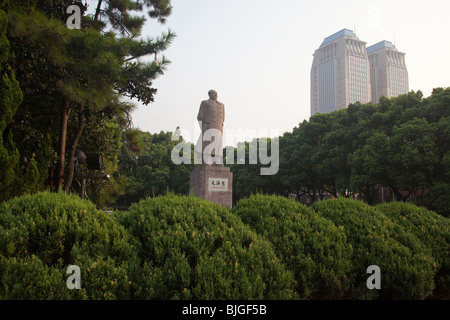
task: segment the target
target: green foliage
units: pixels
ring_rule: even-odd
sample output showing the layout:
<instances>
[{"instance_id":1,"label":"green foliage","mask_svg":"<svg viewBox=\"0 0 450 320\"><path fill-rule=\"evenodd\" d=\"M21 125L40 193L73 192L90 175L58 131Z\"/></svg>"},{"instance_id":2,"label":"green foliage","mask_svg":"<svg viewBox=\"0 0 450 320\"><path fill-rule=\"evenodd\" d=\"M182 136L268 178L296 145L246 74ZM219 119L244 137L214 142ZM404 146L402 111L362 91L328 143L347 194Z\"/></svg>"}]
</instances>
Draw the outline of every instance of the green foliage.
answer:
<instances>
[{"instance_id":1,"label":"green foliage","mask_svg":"<svg viewBox=\"0 0 450 320\"><path fill-rule=\"evenodd\" d=\"M401 226L407 231L415 235L427 247L431 249L431 253L437 264L438 271L435 278L436 287L434 293L434 297L439 298L450 298L450 220L424 208L411 203L397 202L386 204L379 204L376 208L391 219L395 223Z\"/></svg>"},{"instance_id":2,"label":"green foliage","mask_svg":"<svg viewBox=\"0 0 450 320\"><path fill-rule=\"evenodd\" d=\"M119 198L118 203L127 206L131 203L137 202L148 197L163 195L169 191L177 194L181 194L185 195L189 194L189 177L194 165L182 163L178 165L174 164L171 158L171 153L173 148L180 143L185 143L187 149L192 148L191 144L183 141L172 141L172 132L162 132L153 134L135 129L129 133L124 132L122 140L122 147L118 157L119 163L119 168L118 173L127 177L129 185L125 191L125 195ZM191 156L194 154L191 149Z\"/></svg>"},{"instance_id":3,"label":"green foliage","mask_svg":"<svg viewBox=\"0 0 450 320\"><path fill-rule=\"evenodd\" d=\"M6 36L8 23L6 13L0 9L0 120L0 202L8 199L11 197L22 194L27 191L34 191L39 190L46 177L48 169L44 159L48 159L49 151L49 140L43 135L40 140L40 147L35 153L27 153L18 149L22 143L26 143L29 138L30 134L22 138L22 142L18 143L14 140L15 136L11 128L12 123L19 106L23 99L23 95L13 70L7 61L10 55L10 43ZM7 7L8 2L5 2L1 5Z\"/></svg>"},{"instance_id":4,"label":"green foliage","mask_svg":"<svg viewBox=\"0 0 450 320\"><path fill-rule=\"evenodd\" d=\"M435 181L429 190L429 193L424 196L424 205L429 209L439 213L443 216L449 218L450 216L450 196L449 198L450 190L450 179L448 183L444 182L437 180L439 181ZM449 160L450 163L450 157Z\"/></svg>"},{"instance_id":5,"label":"green foliage","mask_svg":"<svg viewBox=\"0 0 450 320\"><path fill-rule=\"evenodd\" d=\"M127 212L115 212L114 216L130 233L134 237L135 243L141 262L134 275L135 299L227 299L231 300L264 299L291 299L296 297L294 290L295 282L292 275L278 259L271 244L254 233L235 215L225 208L190 196L176 196L171 194L144 200L131 206Z\"/></svg>"},{"instance_id":6,"label":"green foliage","mask_svg":"<svg viewBox=\"0 0 450 320\"><path fill-rule=\"evenodd\" d=\"M5 299L121 299L129 296L131 287L128 277L128 267L134 264L134 252L127 233L117 222L97 209L91 202L83 201L78 196L69 196L62 193L39 193L15 198L0 204L0 298ZM71 265L78 265L81 270L81 290L69 290L66 286L67 275L66 270Z\"/></svg>"},{"instance_id":7,"label":"green foliage","mask_svg":"<svg viewBox=\"0 0 450 320\"><path fill-rule=\"evenodd\" d=\"M240 200L233 210L235 214L239 215L244 222L254 228L256 232L272 242L279 257L294 274L298 285L296 290L302 299L339 299L344 297L344 293L349 289L352 281L351 268L351 257L352 251L347 242L344 232L336 227L332 222L322 217L313 211L297 202L278 196L254 195L248 198Z\"/></svg>"},{"instance_id":8,"label":"green foliage","mask_svg":"<svg viewBox=\"0 0 450 320\"><path fill-rule=\"evenodd\" d=\"M15 182L15 168L17 165L19 156L12 141L11 134L4 134L5 129L12 119L23 97L13 72L4 69L4 62L8 59L10 46L9 42L6 36L7 24L7 17L4 11L0 10L0 83L0 167L2 168L0 174L0 202L9 196L8 187ZM5 142L3 136L7 137Z\"/></svg>"},{"instance_id":9,"label":"green foliage","mask_svg":"<svg viewBox=\"0 0 450 320\"><path fill-rule=\"evenodd\" d=\"M355 276L354 291L349 298L365 299L369 298L394 299L424 299L430 296L434 288L434 277L436 270L436 264L429 250L415 237L374 208L360 201L349 199L342 198L317 202L311 207L320 215L334 222L339 228L343 229L353 249L352 272ZM366 286L367 275L366 270L371 265L378 265L381 270L381 290L368 290Z\"/></svg>"},{"instance_id":10,"label":"green foliage","mask_svg":"<svg viewBox=\"0 0 450 320\"><path fill-rule=\"evenodd\" d=\"M406 203L393 203L371 207L358 200L339 199L316 202L310 209L291 200L277 196L255 195L240 201L232 211L194 197L170 194L140 201L130 207L129 211L117 211L110 216L96 209L93 203L62 193L39 193L14 198L0 204L0 299L188 299L219 300L284 299L447 299L449 290L449 234L450 224L447 219L431 211ZM365 284L369 276L366 271L371 264L381 268L381 290L368 290ZM66 285L69 276L66 272L70 264L81 268L81 290L69 290Z\"/></svg>"},{"instance_id":11,"label":"green foliage","mask_svg":"<svg viewBox=\"0 0 450 320\"><path fill-rule=\"evenodd\" d=\"M88 171L86 162L79 170L79 173L88 173L109 174L110 180L88 180L87 185L87 191L89 199L101 208L105 208L114 203L120 195L124 195L127 182L125 176L118 173L119 162L118 158L121 148L122 128L116 119L110 119L102 113L95 113L88 116L86 122L86 130L80 141L80 149L87 154L102 154L105 168L102 172Z\"/></svg>"},{"instance_id":12,"label":"green foliage","mask_svg":"<svg viewBox=\"0 0 450 320\"><path fill-rule=\"evenodd\" d=\"M413 92L390 99L381 98L379 104L351 104L345 109L325 114L316 114L280 138L280 171L276 179L279 183L273 193L286 195L291 194L308 197L312 202L324 199L327 194L335 197L357 195L371 205L381 202L378 192L380 188L387 189L397 200L406 201L412 197L413 201L432 209L443 215L449 215L448 188L450 181L450 152L450 119L448 110L450 105L450 88L436 88L430 97L424 98L421 92ZM264 190L269 187L272 181L261 181L259 189Z\"/></svg>"},{"instance_id":13,"label":"green foliage","mask_svg":"<svg viewBox=\"0 0 450 320\"><path fill-rule=\"evenodd\" d=\"M0 290L0 299L5 300L49 300L56 299L60 300L69 298L69 291L66 286L66 279L62 271L45 265L37 256L32 255L21 258L14 257L6 258L0 254L0 279L2 286Z\"/></svg>"},{"instance_id":14,"label":"green foliage","mask_svg":"<svg viewBox=\"0 0 450 320\"><path fill-rule=\"evenodd\" d=\"M280 172L282 176L281 180L288 190L297 194L306 194L310 196L313 202L317 200L317 195L323 195L324 191L324 185L322 165L318 159L318 150L325 132L327 126L324 122L326 115L317 115L311 118L311 122L303 121L298 128L294 128L293 132L285 135L280 152L282 158L280 161L281 165Z\"/></svg>"},{"instance_id":15,"label":"green foliage","mask_svg":"<svg viewBox=\"0 0 450 320\"><path fill-rule=\"evenodd\" d=\"M264 193L280 193L280 184L277 175L263 175L261 170L265 170L271 166L275 166L275 163L265 164L261 163L261 155L269 157L273 156L272 151L272 139L267 137L265 143L262 139L256 138L249 142L244 142L238 143L237 148L234 148L233 152L228 153L225 149L233 147L227 147L223 149L224 158L224 162L230 169L233 174L233 198L235 202L239 201L241 198L250 196L253 193L259 192ZM227 159L228 154L232 155L233 159Z\"/></svg>"},{"instance_id":16,"label":"green foliage","mask_svg":"<svg viewBox=\"0 0 450 320\"><path fill-rule=\"evenodd\" d=\"M0 127L4 140L0 145L0 163L5 169L2 187L20 186L2 193L2 200L15 195L42 190L50 162L56 162L63 157L59 142L62 110L76 110L69 113L68 144L65 154L66 161L60 166L66 168L65 191L70 192L73 171L70 153L77 148L79 139L85 131L89 137L98 132L102 138L110 134L109 127L98 121L97 126L90 123L85 127L83 120L91 114L104 110L108 121L113 119L122 130L129 125L122 120L129 117L132 107L121 100L124 96L135 99L146 105L153 101L156 89L152 87L152 81L163 72L169 62L164 56L157 62L146 59L164 51L175 37L170 30L157 38L140 38L145 16L138 14L148 11L147 17L155 18L162 23L171 12L170 1L130 1L126 0L98 1L103 6L93 7L95 14L89 14L84 5L80 2L82 17L81 30L69 29L66 25L67 16L66 9L73 1L31 0L26 1L14 1L8 14L1 17L0 54L2 65L10 66L7 76L16 75L23 93L23 100L14 103L4 113L6 120L0 119ZM93 199L101 206L114 201L114 197L123 192L127 179L112 174L117 171L117 149L115 155L104 159L108 164L108 173L113 177L108 185L103 185L101 189L98 182L91 188ZM105 139L98 139L96 154L111 147ZM8 94L1 92L6 101L15 90L9 90ZM6 70L2 70L1 76L6 75ZM51 159L56 150L57 157Z\"/></svg>"}]
</instances>

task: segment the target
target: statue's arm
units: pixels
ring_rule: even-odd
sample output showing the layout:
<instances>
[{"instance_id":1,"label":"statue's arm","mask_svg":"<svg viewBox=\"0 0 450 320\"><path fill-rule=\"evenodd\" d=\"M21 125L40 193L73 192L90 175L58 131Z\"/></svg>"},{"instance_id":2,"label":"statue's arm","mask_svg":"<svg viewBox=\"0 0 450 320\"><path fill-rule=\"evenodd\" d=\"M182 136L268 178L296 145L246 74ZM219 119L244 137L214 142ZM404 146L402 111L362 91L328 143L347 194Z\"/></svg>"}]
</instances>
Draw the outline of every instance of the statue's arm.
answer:
<instances>
[{"instance_id":1,"label":"statue's arm","mask_svg":"<svg viewBox=\"0 0 450 320\"><path fill-rule=\"evenodd\" d=\"M204 119L204 115L205 109L204 111L205 107L203 101L200 106L198 115L197 117L198 121L203 121Z\"/></svg>"}]
</instances>

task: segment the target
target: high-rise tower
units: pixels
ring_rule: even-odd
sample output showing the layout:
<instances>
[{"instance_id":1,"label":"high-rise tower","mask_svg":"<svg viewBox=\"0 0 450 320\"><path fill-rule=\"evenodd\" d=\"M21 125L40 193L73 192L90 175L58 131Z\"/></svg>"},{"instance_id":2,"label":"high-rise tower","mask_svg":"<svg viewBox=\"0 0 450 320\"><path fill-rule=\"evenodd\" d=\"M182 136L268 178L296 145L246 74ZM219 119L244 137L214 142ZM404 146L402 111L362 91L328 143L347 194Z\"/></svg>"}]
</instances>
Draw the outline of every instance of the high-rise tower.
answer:
<instances>
[{"instance_id":1,"label":"high-rise tower","mask_svg":"<svg viewBox=\"0 0 450 320\"><path fill-rule=\"evenodd\" d=\"M381 96L389 98L408 93L409 89L409 85L408 74L405 62L405 53L399 52L391 42L387 41L382 41L367 48L367 51L371 68L370 67L371 98L372 102L378 103Z\"/></svg>"},{"instance_id":2,"label":"high-rise tower","mask_svg":"<svg viewBox=\"0 0 450 320\"><path fill-rule=\"evenodd\" d=\"M366 49L366 42L359 40L352 30L344 29L326 38L321 45L315 52L311 72L311 116L318 112L323 113L327 113L336 110L345 108L351 103L357 102L366 103L370 101L371 95L369 81L370 66Z\"/></svg>"}]
</instances>

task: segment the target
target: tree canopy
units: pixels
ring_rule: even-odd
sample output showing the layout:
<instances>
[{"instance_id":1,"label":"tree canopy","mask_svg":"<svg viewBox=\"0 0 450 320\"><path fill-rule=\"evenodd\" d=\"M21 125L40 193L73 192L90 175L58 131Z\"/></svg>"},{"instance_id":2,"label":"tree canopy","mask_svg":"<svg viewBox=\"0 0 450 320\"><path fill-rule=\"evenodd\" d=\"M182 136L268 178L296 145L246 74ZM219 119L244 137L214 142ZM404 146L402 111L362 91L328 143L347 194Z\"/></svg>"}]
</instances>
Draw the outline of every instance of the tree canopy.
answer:
<instances>
[{"instance_id":1,"label":"tree canopy","mask_svg":"<svg viewBox=\"0 0 450 320\"><path fill-rule=\"evenodd\" d=\"M162 24L171 13L172 8L169 0L98 0L92 8L85 2L42 0L18 1L2 1L1 35L2 70L5 92L2 96L5 106L1 111L2 135L1 158L7 169L1 178L4 199L27 192L46 188L44 181L58 190L64 189L67 193L71 192L76 174L73 161L76 150L80 147L94 153L109 152L107 174L117 172L117 156L119 152L121 131L129 128L131 122L130 115L134 105L123 99L128 98L146 105L154 101L156 91L151 82L164 71L169 62L163 55L157 62L156 55L164 51L174 39L174 34L170 29L159 37L144 39L141 35L142 28L147 18L156 19ZM78 5L81 13L81 29L68 28L66 24L69 16L66 11L69 5ZM11 183L13 178L25 181ZM94 132L99 139L95 143ZM110 143L114 139L119 143Z\"/></svg>"},{"instance_id":2,"label":"tree canopy","mask_svg":"<svg viewBox=\"0 0 450 320\"><path fill-rule=\"evenodd\" d=\"M238 198L259 192L310 199L311 203L328 197L351 196L360 198L372 205L382 201L380 194L381 190L388 191L388 197L392 200L404 201L411 200L445 215L449 214L450 173L449 168L450 88L436 88L430 97L424 98L421 92L413 92L390 99L382 98L379 104L351 104L348 108L325 114L317 114L280 137L280 170L276 176L266 177L257 176L256 166L236 164L232 166L236 181L233 192Z\"/></svg>"}]
</instances>

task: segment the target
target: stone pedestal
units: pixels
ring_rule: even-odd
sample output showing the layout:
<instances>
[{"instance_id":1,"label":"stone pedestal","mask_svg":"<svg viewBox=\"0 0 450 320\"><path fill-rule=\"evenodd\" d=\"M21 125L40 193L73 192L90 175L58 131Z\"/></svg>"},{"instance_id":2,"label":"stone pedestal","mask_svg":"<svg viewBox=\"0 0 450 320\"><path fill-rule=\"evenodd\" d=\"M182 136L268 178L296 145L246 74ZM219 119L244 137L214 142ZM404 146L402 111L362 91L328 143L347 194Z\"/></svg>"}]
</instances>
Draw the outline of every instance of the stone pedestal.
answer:
<instances>
[{"instance_id":1,"label":"stone pedestal","mask_svg":"<svg viewBox=\"0 0 450 320\"><path fill-rule=\"evenodd\" d=\"M204 164L197 167L191 172L190 179L190 192L195 196L216 204L220 204L231 209L232 205L232 174L229 168L222 165L206 165Z\"/></svg>"}]
</instances>

